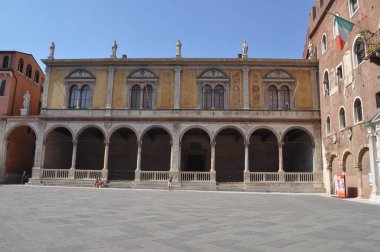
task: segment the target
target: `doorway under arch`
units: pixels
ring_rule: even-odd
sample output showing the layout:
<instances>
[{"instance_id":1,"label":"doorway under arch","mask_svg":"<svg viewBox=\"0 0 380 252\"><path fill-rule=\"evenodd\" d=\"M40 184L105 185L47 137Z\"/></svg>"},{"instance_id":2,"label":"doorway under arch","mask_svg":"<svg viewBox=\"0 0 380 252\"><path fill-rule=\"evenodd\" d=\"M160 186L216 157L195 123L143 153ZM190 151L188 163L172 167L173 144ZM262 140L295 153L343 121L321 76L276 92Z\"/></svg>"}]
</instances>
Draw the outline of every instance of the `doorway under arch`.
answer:
<instances>
[{"instance_id":1,"label":"doorway under arch","mask_svg":"<svg viewBox=\"0 0 380 252\"><path fill-rule=\"evenodd\" d=\"M279 166L278 142L277 138L273 132L267 129L259 129L254 131L250 137L249 154L249 168L250 172L278 172Z\"/></svg>"},{"instance_id":2,"label":"doorway under arch","mask_svg":"<svg viewBox=\"0 0 380 252\"><path fill-rule=\"evenodd\" d=\"M210 171L211 158L211 154L210 139L208 134L203 130L199 128L194 128L187 131L183 136L181 142L181 171L193 171L206 172Z\"/></svg>"},{"instance_id":3,"label":"doorway under arch","mask_svg":"<svg viewBox=\"0 0 380 252\"><path fill-rule=\"evenodd\" d=\"M313 172L313 142L309 134L303 130L299 129L292 129L287 132L283 140L283 168L285 172Z\"/></svg>"},{"instance_id":4,"label":"doorway under arch","mask_svg":"<svg viewBox=\"0 0 380 252\"><path fill-rule=\"evenodd\" d=\"M171 143L171 137L167 131L158 127L154 127L156 128L152 128L145 133L142 138L141 161L141 171L170 171Z\"/></svg>"},{"instance_id":5,"label":"doorway under arch","mask_svg":"<svg viewBox=\"0 0 380 252\"><path fill-rule=\"evenodd\" d=\"M48 169L71 169L72 160L73 142L73 137L71 132L67 128L63 127L57 127L48 133L45 139L45 149L44 160L42 164L41 164L43 168Z\"/></svg>"},{"instance_id":6,"label":"doorway under arch","mask_svg":"<svg viewBox=\"0 0 380 252\"><path fill-rule=\"evenodd\" d=\"M85 170L99 170L103 169L104 161L104 154L105 144L104 142L105 138L103 132L99 129L95 127L90 127L82 131L78 137L77 142L78 145L77 148L76 169Z\"/></svg>"}]
</instances>

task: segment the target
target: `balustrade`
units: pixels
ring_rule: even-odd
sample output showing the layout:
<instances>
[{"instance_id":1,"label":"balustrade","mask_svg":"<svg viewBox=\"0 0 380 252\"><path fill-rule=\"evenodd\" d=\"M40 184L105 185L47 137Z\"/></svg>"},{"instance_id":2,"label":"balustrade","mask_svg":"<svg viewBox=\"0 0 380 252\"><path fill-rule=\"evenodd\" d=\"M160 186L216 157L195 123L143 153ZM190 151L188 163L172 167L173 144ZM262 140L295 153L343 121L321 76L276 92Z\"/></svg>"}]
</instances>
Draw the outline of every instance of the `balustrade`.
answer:
<instances>
[{"instance_id":1,"label":"balustrade","mask_svg":"<svg viewBox=\"0 0 380 252\"><path fill-rule=\"evenodd\" d=\"M191 181L192 182L203 182L210 181L210 172L181 172L181 181L185 181L187 182Z\"/></svg>"}]
</instances>

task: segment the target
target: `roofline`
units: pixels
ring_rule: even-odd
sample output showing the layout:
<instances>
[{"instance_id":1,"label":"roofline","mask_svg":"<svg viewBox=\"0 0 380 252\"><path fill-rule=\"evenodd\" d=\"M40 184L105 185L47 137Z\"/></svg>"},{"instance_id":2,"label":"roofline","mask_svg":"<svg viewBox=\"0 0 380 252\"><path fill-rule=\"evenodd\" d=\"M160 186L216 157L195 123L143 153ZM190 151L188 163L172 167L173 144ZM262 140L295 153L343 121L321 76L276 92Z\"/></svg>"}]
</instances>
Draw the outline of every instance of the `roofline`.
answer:
<instances>
[{"instance_id":1,"label":"roofline","mask_svg":"<svg viewBox=\"0 0 380 252\"><path fill-rule=\"evenodd\" d=\"M41 72L45 78L45 74L44 72L38 63L36 59L33 55L34 54L24 53L26 52L14 51L0 51L0 54L4 53L13 54L23 54L28 56L32 56L30 57L32 58L39 69L40 70L40 74Z\"/></svg>"},{"instance_id":2,"label":"roofline","mask_svg":"<svg viewBox=\"0 0 380 252\"><path fill-rule=\"evenodd\" d=\"M178 66L192 64L227 64L225 65L235 64L243 66L278 65L288 65L298 67L318 67L319 62L318 60L304 59L287 59L265 58L116 58L118 59L110 58L89 58L85 59L40 59L47 66L96 66L100 65L107 66L124 66L142 64L142 65L151 64L169 65Z\"/></svg>"}]
</instances>

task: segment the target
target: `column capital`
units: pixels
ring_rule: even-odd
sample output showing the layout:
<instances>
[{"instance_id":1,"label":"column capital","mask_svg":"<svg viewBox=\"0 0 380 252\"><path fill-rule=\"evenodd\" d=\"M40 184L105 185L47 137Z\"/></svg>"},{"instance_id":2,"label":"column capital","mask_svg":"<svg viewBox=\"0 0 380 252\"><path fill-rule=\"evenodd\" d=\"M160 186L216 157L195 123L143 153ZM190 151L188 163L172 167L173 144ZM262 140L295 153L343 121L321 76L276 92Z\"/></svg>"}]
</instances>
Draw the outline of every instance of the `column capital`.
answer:
<instances>
[{"instance_id":1,"label":"column capital","mask_svg":"<svg viewBox=\"0 0 380 252\"><path fill-rule=\"evenodd\" d=\"M278 145L279 148L282 148L284 144L283 142L279 142Z\"/></svg>"},{"instance_id":2,"label":"column capital","mask_svg":"<svg viewBox=\"0 0 380 252\"><path fill-rule=\"evenodd\" d=\"M175 66L174 69L175 73L180 73L182 71L182 67L178 66Z\"/></svg>"},{"instance_id":3,"label":"column capital","mask_svg":"<svg viewBox=\"0 0 380 252\"><path fill-rule=\"evenodd\" d=\"M142 141L138 140L137 143L138 147L141 147L142 145Z\"/></svg>"},{"instance_id":4,"label":"column capital","mask_svg":"<svg viewBox=\"0 0 380 252\"><path fill-rule=\"evenodd\" d=\"M78 140L77 139L72 141L73 145L77 145L78 144Z\"/></svg>"},{"instance_id":5,"label":"column capital","mask_svg":"<svg viewBox=\"0 0 380 252\"><path fill-rule=\"evenodd\" d=\"M242 69L243 74L244 73L248 73L250 69L248 66L243 66Z\"/></svg>"},{"instance_id":6,"label":"column capital","mask_svg":"<svg viewBox=\"0 0 380 252\"><path fill-rule=\"evenodd\" d=\"M244 141L244 146L247 147L251 144L250 143L249 141Z\"/></svg>"},{"instance_id":7,"label":"column capital","mask_svg":"<svg viewBox=\"0 0 380 252\"><path fill-rule=\"evenodd\" d=\"M216 143L216 141L212 141L211 143L210 141L210 145L213 147L215 147Z\"/></svg>"},{"instance_id":8,"label":"column capital","mask_svg":"<svg viewBox=\"0 0 380 252\"><path fill-rule=\"evenodd\" d=\"M104 142L106 146L109 146L111 141L109 140L105 140Z\"/></svg>"}]
</instances>

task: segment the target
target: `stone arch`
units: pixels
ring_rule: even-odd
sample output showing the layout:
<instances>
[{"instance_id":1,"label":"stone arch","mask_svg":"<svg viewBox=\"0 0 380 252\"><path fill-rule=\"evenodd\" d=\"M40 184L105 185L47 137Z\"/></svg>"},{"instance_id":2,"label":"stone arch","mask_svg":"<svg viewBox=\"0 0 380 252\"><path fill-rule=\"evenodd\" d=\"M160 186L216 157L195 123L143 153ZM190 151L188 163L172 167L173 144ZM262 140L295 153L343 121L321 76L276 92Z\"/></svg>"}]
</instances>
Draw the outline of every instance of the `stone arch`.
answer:
<instances>
[{"instance_id":1,"label":"stone arch","mask_svg":"<svg viewBox=\"0 0 380 252\"><path fill-rule=\"evenodd\" d=\"M277 140L277 143L279 143L280 138L281 138L277 131L271 127L269 126L263 125L261 125L256 127L252 130L251 130L247 137L248 141L249 140L252 134L256 131L261 129L265 129L272 132L275 136Z\"/></svg>"},{"instance_id":2,"label":"stone arch","mask_svg":"<svg viewBox=\"0 0 380 252\"><path fill-rule=\"evenodd\" d=\"M105 139L106 135L102 128L98 126L94 125L89 125L81 128L78 132L75 140L77 143L77 149L76 162L75 166L77 169L90 170L99 170L103 169L104 165L104 159Z\"/></svg>"},{"instance_id":3,"label":"stone arch","mask_svg":"<svg viewBox=\"0 0 380 252\"><path fill-rule=\"evenodd\" d=\"M45 153L43 154L44 159L41 164L41 167L48 169L70 169L72 164L73 140L74 135L71 129L65 125L60 124L50 127L46 132L44 138L44 149Z\"/></svg>"},{"instance_id":4,"label":"stone arch","mask_svg":"<svg viewBox=\"0 0 380 252\"><path fill-rule=\"evenodd\" d=\"M257 127L249 136L249 151L248 149L249 157L249 172L278 172L279 168L279 152L278 135L269 127Z\"/></svg>"},{"instance_id":5,"label":"stone arch","mask_svg":"<svg viewBox=\"0 0 380 252\"><path fill-rule=\"evenodd\" d=\"M135 130L131 127L122 125L114 128L112 130L109 134L107 141L109 142L108 177L109 180L134 180L135 176L135 171L137 164L138 140L138 136Z\"/></svg>"},{"instance_id":6,"label":"stone arch","mask_svg":"<svg viewBox=\"0 0 380 252\"><path fill-rule=\"evenodd\" d=\"M141 141L145 134L150 130L154 128L159 128L165 130L168 134L170 138L171 142L173 139L172 133L167 127L160 125L152 125L148 127L143 130L139 136L139 141Z\"/></svg>"},{"instance_id":7,"label":"stone arch","mask_svg":"<svg viewBox=\"0 0 380 252\"><path fill-rule=\"evenodd\" d=\"M43 141L45 144L46 140L46 139L49 133L57 128L64 128L68 130L71 134L74 140L74 138L75 134L73 130L68 125L62 124L59 124L52 126L48 128L45 132L44 138Z\"/></svg>"},{"instance_id":8,"label":"stone arch","mask_svg":"<svg viewBox=\"0 0 380 252\"><path fill-rule=\"evenodd\" d=\"M118 125L120 126L116 126L111 129L107 135L106 140L106 141L110 141L112 137L112 136L117 130L125 128L126 129L128 129L134 132L137 138L138 139L139 139L139 135L136 129L130 126L126 125Z\"/></svg>"},{"instance_id":9,"label":"stone arch","mask_svg":"<svg viewBox=\"0 0 380 252\"><path fill-rule=\"evenodd\" d=\"M338 157L336 153L332 153L329 157L327 161L328 161L328 167L327 165L326 169L331 170L332 170L332 166L334 159Z\"/></svg>"},{"instance_id":10,"label":"stone arch","mask_svg":"<svg viewBox=\"0 0 380 252\"><path fill-rule=\"evenodd\" d=\"M38 138L37 132L31 124L25 123L22 123L11 126L6 132L4 136L4 153L5 161L5 183L20 183L23 181L22 177L25 170L27 176L31 177L32 172L32 168L34 165L35 152L36 146L36 142Z\"/></svg>"},{"instance_id":11,"label":"stone arch","mask_svg":"<svg viewBox=\"0 0 380 252\"><path fill-rule=\"evenodd\" d=\"M216 138L220 132L221 132L226 129L233 129L239 132L241 135L245 143L247 140L246 135L244 131L240 128L236 126L232 125L227 125L225 126L224 126L218 129L214 134L211 139L212 139L212 142L215 142Z\"/></svg>"},{"instance_id":12,"label":"stone arch","mask_svg":"<svg viewBox=\"0 0 380 252\"><path fill-rule=\"evenodd\" d=\"M215 143L215 159L216 181L219 182L244 182L245 146L246 140L244 132L240 128L233 126L225 126L218 130L214 137L213 144Z\"/></svg>"},{"instance_id":13,"label":"stone arch","mask_svg":"<svg viewBox=\"0 0 380 252\"><path fill-rule=\"evenodd\" d=\"M143 130L139 142L141 142L141 171L169 171L171 162L172 136L170 131L166 127L159 125L153 125Z\"/></svg>"},{"instance_id":14,"label":"stone arch","mask_svg":"<svg viewBox=\"0 0 380 252\"><path fill-rule=\"evenodd\" d=\"M212 137L211 133L206 127L199 125L193 125L191 126L190 126L186 128L181 132L180 137L180 142L182 142L182 140L185 134L189 131L193 129L198 129L202 130L206 133L207 133L208 136L211 141Z\"/></svg>"},{"instance_id":15,"label":"stone arch","mask_svg":"<svg viewBox=\"0 0 380 252\"><path fill-rule=\"evenodd\" d=\"M364 198L369 198L371 194L372 189L369 182L369 173L371 173L370 163L369 150L369 149L368 145L361 145L357 160L359 172L359 176L361 176L361 186L362 186L361 191L361 196Z\"/></svg>"},{"instance_id":16,"label":"stone arch","mask_svg":"<svg viewBox=\"0 0 380 252\"><path fill-rule=\"evenodd\" d=\"M308 131L301 127L292 127L287 129L282 136L281 145L282 145L283 169L286 172L314 172L314 141L312 135Z\"/></svg>"},{"instance_id":17,"label":"stone arch","mask_svg":"<svg viewBox=\"0 0 380 252\"><path fill-rule=\"evenodd\" d=\"M76 133L74 139L74 141L77 141L79 136L87 129L90 128L95 128L101 131L103 135L104 140L106 140L106 137L107 135L105 131L101 126L93 124L89 124L91 125L87 125L80 128Z\"/></svg>"},{"instance_id":18,"label":"stone arch","mask_svg":"<svg viewBox=\"0 0 380 252\"><path fill-rule=\"evenodd\" d=\"M299 126L292 126L294 127L290 127L285 130L281 136L280 141L280 143L283 143L284 139L284 138L288 132L294 129L297 129L303 131L309 135L311 142L312 140L312 145L314 148L315 144L314 135L307 129L303 127Z\"/></svg>"},{"instance_id":19,"label":"stone arch","mask_svg":"<svg viewBox=\"0 0 380 252\"><path fill-rule=\"evenodd\" d=\"M346 172L346 163L348 156L352 154L349 150L345 149L347 150L344 150L342 157L342 171Z\"/></svg>"}]
</instances>

